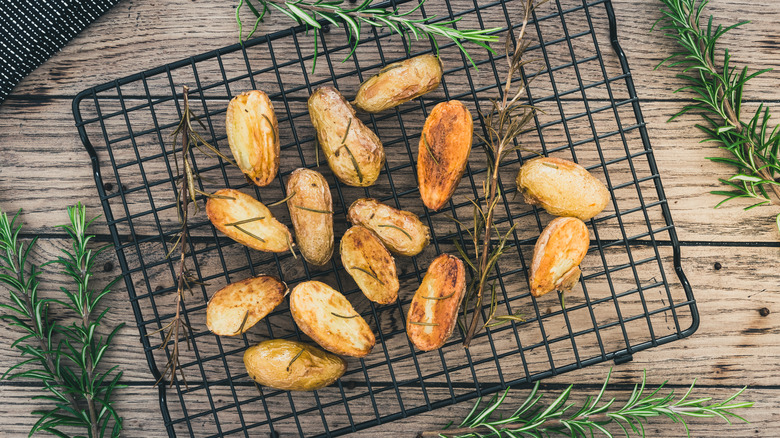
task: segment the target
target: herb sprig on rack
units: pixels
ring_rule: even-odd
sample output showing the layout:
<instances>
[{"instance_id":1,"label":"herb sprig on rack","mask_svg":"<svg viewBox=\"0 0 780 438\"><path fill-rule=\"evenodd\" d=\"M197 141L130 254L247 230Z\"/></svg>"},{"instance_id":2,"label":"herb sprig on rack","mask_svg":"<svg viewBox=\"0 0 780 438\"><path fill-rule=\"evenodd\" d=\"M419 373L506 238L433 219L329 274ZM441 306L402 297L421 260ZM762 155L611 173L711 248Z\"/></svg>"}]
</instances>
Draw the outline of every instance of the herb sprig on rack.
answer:
<instances>
[{"instance_id":1,"label":"herb sprig on rack","mask_svg":"<svg viewBox=\"0 0 780 438\"><path fill-rule=\"evenodd\" d=\"M472 260L465 249L456 239L455 244L461 256L470 268L472 280L468 286L463 305L463 313L465 336L463 346L467 348L479 328L480 314L489 278L499 258L505 250L507 242L514 230L514 226L502 234L497 232L498 238L497 244L492 242L494 230L494 210L503 196L498 181L501 162L509 153L523 148L515 144L517 137L532 129L528 127L533 120L536 111L534 107L524 103L527 84L519 77L521 69L530 62L522 57L531 43L526 38L527 25L534 9L547 1L524 0L522 5L524 10L522 22L515 47L511 48L512 40L511 32L506 34L506 48L507 70L503 94L492 99L489 112L481 114L488 136L484 137L476 134L482 141L487 160L487 177L483 185L485 208L481 207L479 201L474 201L474 225L465 229L474 248L475 256ZM496 317L497 300L495 284L490 287L491 305L488 318L481 327L493 326L510 321L525 322L521 315L503 315Z\"/></svg>"},{"instance_id":2,"label":"herb sprig on rack","mask_svg":"<svg viewBox=\"0 0 780 438\"><path fill-rule=\"evenodd\" d=\"M660 63L658 67L668 62L667 67L682 69L676 76L686 81L687 85L680 88L676 92L686 91L693 94L692 102L671 117L670 121L688 112L699 114L705 123L695 125L708 136L703 142L713 142L730 153L731 157L708 157L709 160L734 166L735 174L729 178L720 180L729 189L710 192L727 197L715 208L730 200L747 199L750 203L745 210L761 206L780 206L780 183L776 180L780 171L780 126L770 127L769 123L771 116L769 108L761 104L755 112L748 113L743 107L743 93L745 85L752 79L772 69L765 69L749 72L748 67L738 68L731 63L731 54L727 48L720 59L717 45L721 37L731 30L748 22L743 21L725 27L714 24L712 15L702 24L703 11L708 0L661 0L665 24L661 29L682 48ZM780 214L776 214L775 223L780 231Z\"/></svg>"},{"instance_id":3,"label":"herb sprig on rack","mask_svg":"<svg viewBox=\"0 0 780 438\"><path fill-rule=\"evenodd\" d=\"M454 26L461 18L437 21L436 16L413 18L413 14L423 6L426 0L420 0L417 5L404 12L397 9L390 9L372 6L373 0L365 0L353 8L343 8L343 0L318 0L311 2L300 0L240 0L236 12L236 18L239 28L239 39L243 39L243 24L239 13L245 4L255 17L255 23L247 38L253 35L270 8L277 10L301 25L305 25L313 30L315 51L312 69L316 67L319 34L324 26L317 20L322 19L336 27L344 26L347 30L352 49L344 61L350 59L359 44L361 32L364 25L389 28L390 32L405 36L410 42L412 35L416 42L421 36L430 38L438 50L438 38L450 39L463 53L476 69L477 67L468 51L463 44L466 42L475 44L493 53L495 51L487 44L498 41L498 36L493 34L502 28L478 29L458 29Z\"/></svg>"},{"instance_id":4,"label":"herb sprig on rack","mask_svg":"<svg viewBox=\"0 0 780 438\"><path fill-rule=\"evenodd\" d=\"M26 245L18 239L22 227L19 212L10 221L6 213L0 211L0 282L8 288L11 304L0 304L0 308L6 311L0 318L25 333L11 345L19 351L23 359L4 373L2 379L30 379L39 381L48 395L32 397L40 402L40 408L31 413L41 418L33 425L30 436L40 431L67 438L70 430L84 429L79 435L94 438L106 436L119 437L124 421L115 410L111 399L115 390L125 386L118 383L123 374L115 366L105 370L103 360L113 338L124 324L118 325L104 337L99 334L104 318L110 309L97 310L102 300L121 276L110 282L101 289L94 289L91 282L95 260L108 246L92 249L90 243L93 236L86 234L86 230L95 219L87 219L85 207L79 203L67 209L71 224L60 226L73 242L69 249L62 249L63 255L43 265L58 265L73 282L73 287L59 287L65 298L43 298L38 293L42 271L29 258L38 238L34 238Z\"/></svg>"},{"instance_id":5,"label":"herb sprig on rack","mask_svg":"<svg viewBox=\"0 0 780 438\"><path fill-rule=\"evenodd\" d=\"M499 415L498 410L503 408L509 389L501 395L497 394L482 408L480 398L465 419L456 427L451 427L452 423L441 430L420 432L418 438L438 437L443 438L494 438L567 436L575 438L600 435L613 437L607 426L615 423L627 438L633 434L645 437L644 423L654 417L664 417L681 424L690 437L686 418L719 418L730 424L732 419L748 422L732 411L752 407L754 402L734 402L746 387L721 402L712 402L712 397L694 398L690 397L695 384L695 380L684 395L677 401L673 390L662 396L662 391L667 381L651 392L646 393L646 372L639 383L635 385L629 398L620 408L615 398L602 402L611 374L610 370L600 391L595 397L588 396L580 409L568 401L573 389L572 384L547 406L540 402L544 395L538 392L541 383L537 382L524 402L505 415Z\"/></svg>"}]
</instances>

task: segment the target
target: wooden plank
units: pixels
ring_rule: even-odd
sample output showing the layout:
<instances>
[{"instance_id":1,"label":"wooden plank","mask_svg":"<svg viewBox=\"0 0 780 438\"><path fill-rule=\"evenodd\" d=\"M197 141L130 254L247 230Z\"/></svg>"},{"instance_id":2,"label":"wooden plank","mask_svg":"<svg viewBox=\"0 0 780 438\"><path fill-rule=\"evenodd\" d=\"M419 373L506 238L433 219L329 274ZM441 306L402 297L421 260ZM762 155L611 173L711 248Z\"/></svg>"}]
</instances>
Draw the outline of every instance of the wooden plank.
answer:
<instances>
[{"instance_id":1,"label":"wooden plank","mask_svg":"<svg viewBox=\"0 0 780 438\"><path fill-rule=\"evenodd\" d=\"M187 0L167 1L163 14L159 3L134 0L122 2L98 20L21 83L14 92L15 96L74 95L85 88L207 51L237 43L237 33L232 2L222 3L200 3L195 6ZM621 43L628 56L640 97L648 99L673 99L671 91L682 83L664 69L653 70L656 65L676 48L659 32L650 33L650 28L660 16L658 3L615 0ZM777 67L780 63L774 55L777 38L773 31L776 27L780 5L773 3L762 5L761 9L752 8L747 0L731 0L709 4L706 12L714 14L719 23L727 25L735 22L733 11L740 11L739 20L751 20L751 24L733 31L723 39L723 47L732 47L735 63L749 62L754 68ZM750 99L779 100L773 93L777 72L764 75L752 82L746 93ZM285 29L289 24L289 18L272 12L259 29L259 35ZM604 44L609 40L601 6L592 7L599 32L597 36ZM452 1L454 11L472 8L474 3L467 0ZM343 41L343 35L336 31L327 38L334 44ZM563 9L583 4L578 0L565 0L561 2ZM442 10L441 4L430 3L429 11ZM573 21L576 14L571 14L570 23L573 29L577 28ZM418 43L415 48L426 49L427 43ZM402 47L397 42L394 47L399 54ZM672 114L674 108L668 106L665 114ZM553 8L552 3L543 7L544 11ZM156 56L138 56L143 53L154 53ZM485 20L492 20L491 14L486 14ZM761 60L761 65L756 65L755 60ZM509 3L510 8L519 2ZM550 21L546 25L558 25Z\"/></svg>"}]
</instances>

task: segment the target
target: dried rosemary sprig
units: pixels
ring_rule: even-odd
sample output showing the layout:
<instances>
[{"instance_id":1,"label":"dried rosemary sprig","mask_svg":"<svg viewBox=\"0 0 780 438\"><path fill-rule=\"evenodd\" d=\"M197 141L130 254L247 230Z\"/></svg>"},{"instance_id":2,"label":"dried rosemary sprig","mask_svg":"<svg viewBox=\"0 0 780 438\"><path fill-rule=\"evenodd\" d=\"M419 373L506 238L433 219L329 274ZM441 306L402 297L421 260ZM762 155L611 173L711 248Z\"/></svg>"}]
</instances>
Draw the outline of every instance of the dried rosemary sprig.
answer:
<instances>
[{"instance_id":1,"label":"dried rosemary sprig","mask_svg":"<svg viewBox=\"0 0 780 438\"><path fill-rule=\"evenodd\" d=\"M518 34L516 46L511 48L512 40L511 29L507 34L505 47L508 66L503 95L492 98L490 112L484 113L480 112L488 135L484 137L477 135L482 141L486 155L488 172L483 185L485 208L481 207L478 200L472 201L474 208L474 227L465 227L476 255L471 259L459 242L455 241L458 251L471 270L471 278L464 301L462 312L465 323L461 326L465 329L464 347L468 348L479 327L480 316L486 284L499 258L503 254L508 239L514 230L514 225L504 234L497 233L498 240L497 244L492 243L494 228L494 210L502 197L501 189L498 183L501 162L508 154L521 148L515 145L516 138L529 130L528 126L535 114L535 107L523 103L527 84L518 77L522 67L530 62L522 58L530 43L525 37L528 22L534 9L545 1L524 0L522 5L524 10L522 25ZM510 319L495 320L496 298L496 291L494 286L492 292L490 316L483 324L482 329L499 321L506 322Z\"/></svg>"},{"instance_id":2,"label":"dried rosemary sprig","mask_svg":"<svg viewBox=\"0 0 780 438\"><path fill-rule=\"evenodd\" d=\"M708 0L660 0L666 8L661 8L666 24L661 28L667 36L675 40L682 50L662 61L659 66L671 60L667 67L682 69L676 76L689 84L676 90L693 92L693 101L672 117L670 121L688 112L699 114L706 124L696 125L707 137L704 141L715 142L723 149L731 153L732 157L708 157L709 160L734 166L736 171L729 179L719 179L729 190L710 192L727 197L715 206L717 207L728 201L746 198L750 203L745 210L761 206L780 206L780 183L776 180L780 172L780 126L770 127L769 122L771 118L769 108L761 104L755 112L743 117L742 98L744 87L751 79L772 69L764 69L749 73L746 66L740 69L731 64L731 54L727 48L723 53L722 63L717 60L717 43L722 36L733 29L748 22L744 21L726 27L714 25L712 15L704 26L701 22L704 7L708 4ZM775 216L776 227L780 230L780 213Z\"/></svg>"},{"instance_id":3,"label":"dried rosemary sprig","mask_svg":"<svg viewBox=\"0 0 780 438\"><path fill-rule=\"evenodd\" d=\"M88 219L83 205L79 203L68 209L70 224L61 226L72 240L70 249L62 248L63 255L44 264L60 265L63 271L73 282L73 287L59 287L65 298L42 298L38 293L40 269L28 259L37 239L33 238L26 246L18 240L22 225L18 223L19 213L10 221L5 213L0 210L0 282L8 288L11 304L0 304L0 308L9 312L0 317L24 334L11 345L20 352L22 360L4 373L1 379L28 379L39 382L48 395L31 397L40 405L32 414L41 417L30 430L30 436L38 432L44 432L61 437L68 437L67 432L82 429L78 435L96 438L105 436L118 437L123 427L123 418L114 410L112 397L115 390L125 386L118 383L123 374L115 366L107 369L103 365L104 354L111 346L112 339L124 324L119 324L104 337L97 333L110 309L98 311L100 303L120 277L110 282L101 289L94 289L91 282L95 260L108 246L92 249L90 242L93 236L85 233L94 219ZM77 317L72 321L62 320L68 313Z\"/></svg>"},{"instance_id":4,"label":"dried rosemary sprig","mask_svg":"<svg viewBox=\"0 0 780 438\"><path fill-rule=\"evenodd\" d=\"M313 30L315 52L312 69L316 68L319 34L323 26L316 20L321 19L336 27L344 26L347 30L352 49L344 61L348 60L353 54L359 43L362 26L387 27L391 32L417 40L422 36L428 36L438 50L437 36L453 41L475 67L477 66L462 43L469 42L480 46L494 54L488 43L498 41L498 37L492 34L501 29L499 28L469 30L457 29L453 25L462 19L435 21L436 16L414 18L410 16L424 4L425 0L421 0L409 11L401 12L397 9L378 8L372 5L373 0L365 0L353 8L343 8L343 0L318 0L311 2L300 0L240 0L235 14L239 29L239 39L243 41L243 25L240 15L241 7L246 5L255 17L255 23L247 38L252 36L270 8L276 9L300 25L304 25ZM255 4L261 7L259 11Z\"/></svg>"}]
</instances>

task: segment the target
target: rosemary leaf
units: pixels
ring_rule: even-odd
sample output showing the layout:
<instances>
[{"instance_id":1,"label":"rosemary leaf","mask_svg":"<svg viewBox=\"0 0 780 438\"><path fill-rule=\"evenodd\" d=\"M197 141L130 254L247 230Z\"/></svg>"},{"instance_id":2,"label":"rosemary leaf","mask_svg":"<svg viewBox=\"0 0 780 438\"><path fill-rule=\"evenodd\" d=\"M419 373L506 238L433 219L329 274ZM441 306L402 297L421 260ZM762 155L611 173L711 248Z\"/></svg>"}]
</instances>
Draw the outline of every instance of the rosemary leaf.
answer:
<instances>
[{"instance_id":1,"label":"rosemary leaf","mask_svg":"<svg viewBox=\"0 0 780 438\"><path fill-rule=\"evenodd\" d=\"M454 291L444 296L439 297L429 296L422 296L422 298L430 300L445 300L452 297L458 291Z\"/></svg>"},{"instance_id":2,"label":"rosemary leaf","mask_svg":"<svg viewBox=\"0 0 780 438\"><path fill-rule=\"evenodd\" d=\"M225 226L235 226L258 221L266 219L265 218L265 216L259 216L261 217L257 217L241 220L236 222L226 223Z\"/></svg>"},{"instance_id":3,"label":"rosemary leaf","mask_svg":"<svg viewBox=\"0 0 780 438\"><path fill-rule=\"evenodd\" d=\"M341 147L342 147L346 150L349 155L355 170L360 182L364 181L363 180L363 176L357 161L353 154L346 144L342 144Z\"/></svg>"},{"instance_id":4,"label":"rosemary leaf","mask_svg":"<svg viewBox=\"0 0 780 438\"><path fill-rule=\"evenodd\" d=\"M397 230L401 232L411 241L413 240L412 236L405 230L402 228L392 224L380 224L379 227L388 228L392 228Z\"/></svg>"},{"instance_id":5,"label":"rosemary leaf","mask_svg":"<svg viewBox=\"0 0 780 438\"><path fill-rule=\"evenodd\" d=\"M295 197L295 191L293 191L293 192L283 199L267 205L267 207L272 207L285 203L290 200L294 195Z\"/></svg>"},{"instance_id":6,"label":"rosemary leaf","mask_svg":"<svg viewBox=\"0 0 780 438\"><path fill-rule=\"evenodd\" d=\"M422 133L421 138L421 140L424 146L431 158L432 158L436 165L440 165L439 161L438 160L433 153L426 139L425 133Z\"/></svg>"},{"instance_id":7,"label":"rosemary leaf","mask_svg":"<svg viewBox=\"0 0 780 438\"><path fill-rule=\"evenodd\" d=\"M327 214L333 214L333 211L324 210L320 210L306 207L298 205L294 205L294 207L302 210L316 213Z\"/></svg>"},{"instance_id":8,"label":"rosemary leaf","mask_svg":"<svg viewBox=\"0 0 780 438\"><path fill-rule=\"evenodd\" d=\"M542 165L555 169L556 169L560 168L555 164L554 163L542 162Z\"/></svg>"},{"instance_id":9,"label":"rosemary leaf","mask_svg":"<svg viewBox=\"0 0 780 438\"><path fill-rule=\"evenodd\" d=\"M245 234L261 242L267 242L262 238L247 230L243 228L239 225L233 225L233 227Z\"/></svg>"},{"instance_id":10,"label":"rosemary leaf","mask_svg":"<svg viewBox=\"0 0 780 438\"><path fill-rule=\"evenodd\" d=\"M292 364L304 353L305 349L305 348L301 348L299 352L294 356L288 364L286 368L286 370L289 374Z\"/></svg>"},{"instance_id":11,"label":"rosemary leaf","mask_svg":"<svg viewBox=\"0 0 780 438\"><path fill-rule=\"evenodd\" d=\"M348 316L341 315L334 312L331 312L332 315L343 319L351 319L355 318L359 316L359 314Z\"/></svg>"},{"instance_id":12,"label":"rosemary leaf","mask_svg":"<svg viewBox=\"0 0 780 438\"><path fill-rule=\"evenodd\" d=\"M381 281L374 272L371 271L363 268L362 267L352 266L353 267L349 267L349 269L353 269L362 272L371 277L376 281L382 285L385 283Z\"/></svg>"},{"instance_id":13,"label":"rosemary leaf","mask_svg":"<svg viewBox=\"0 0 780 438\"><path fill-rule=\"evenodd\" d=\"M241 324L238 329L234 334L237 335L237 334L241 334L245 326L248 319L249 313L248 309L246 312L245 310L245 314L241 323Z\"/></svg>"},{"instance_id":14,"label":"rosemary leaf","mask_svg":"<svg viewBox=\"0 0 780 438\"><path fill-rule=\"evenodd\" d=\"M432 326L437 326L440 324L435 323L431 323L414 321L410 321L409 324L421 326L427 326L434 327Z\"/></svg>"},{"instance_id":15,"label":"rosemary leaf","mask_svg":"<svg viewBox=\"0 0 780 438\"><path fill-rule=\"evenodd\" d=\"M347 125L342 139L341 140L340 144L343 145L345 145L351 126L353 118L350 118Z\"/></svg>"}]
</instances>

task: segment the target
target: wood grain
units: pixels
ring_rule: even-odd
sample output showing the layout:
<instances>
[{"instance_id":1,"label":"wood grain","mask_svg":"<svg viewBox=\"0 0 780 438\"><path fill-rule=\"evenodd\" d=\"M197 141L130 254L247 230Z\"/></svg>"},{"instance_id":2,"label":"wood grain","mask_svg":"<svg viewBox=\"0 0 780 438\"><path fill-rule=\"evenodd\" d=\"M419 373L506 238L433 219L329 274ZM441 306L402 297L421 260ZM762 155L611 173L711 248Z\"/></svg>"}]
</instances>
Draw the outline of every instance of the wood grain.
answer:
<instances>
[{"instance_id":1,"label":"wood grain","mask_svg":"<svg viewBox=\"0 0 780 438\"><path fill-rule=\"evenodd\" d=\"M613 383L630 384L647 368L649 382L656 385L669 378L680 389L697 377L703 386L697 393L723 398L745 384L751 387L744 397L758 403L746 413L752 424L738 424L727 429L712 420L693 421L692 435L771 436L779 425L780 381L772 366L780 352L775 339L780 329L780 302L776 295L778 242L771 209L746 212L736 203L712 210L720 198L707 192L719 189L718 176L728 175L730 168L707 161L704 157L722 154L710 145L697 143L701 137L690 117L667 125L666 119L683 105L682 96L671 92L682 84L668 70L653 68L675 48L660 32L647 33L659 15L657 2L614 0L621 43L627 53L668 201L682 244L682 263L698 301L702 325L693 337L636 354L633 362L616 367ZM5 212L23 208L27 234L45 234L35 255L49 259L66 243L54 225L67 221L63 208L80 200L95 214L101 211L89 161L73 126L70 101L81 89L236 42L233 1L195 2L188 0L124 0L24 80L0 109L0 205ZM122 380L129 385L118 397L117 406L126 419L125 437L165 437L155 388L140 345L140 335L122 282L105 302L114 309L107 317L107 326L125 323L107 360L126 369ZM753 22L728 34L722 42L733 49L734 63L750 62L754 68L780 66L777 30L780 3L763 4L760 9L745 0L718 0L706 8L724 23L739 19ZM29 399L36 389L33 382L5 381L0 384L0 395L8 401L0 408L0 429L10 436L25 435L35 420L28 413L38 405ZM357 436L410 436L414 431L441 426L443 417L460 418L472 408L469 402L373 428ZM545 380L551 391L558 391L571 382L578 382L578 391L593 392L604 379L607 363ZM780 102L776 71L754 79L745 94L750 101ZM554 311L543 323L551 336L566 334L552 298L539 304ZM114 253L105 253L97 265L106 269L94 278L99 284L120 273ZM668 422L651 421L649 431L655 436L684 436L684 430ZM247 338L223 345L237 348L227 357L232 361L248 343L262 339L266 330L260 327ZM538 84L542 95L552 79L563 91L577 86L572 75L560 74ZM288 20L277 12L262 24L260 33L283 30ZM51 296L65 277L47 269L42 292ZM373 48L360 53L366 75L380 62ZM170 272L160 268L149 280L153 286L170 287ZM603 262L591 253L583 267L594 270L616 261L607 253ZM538 331L532 325L518 329L523 342L539 342ZM446 82L452 93L468 84L462 74L452 74ZM193 309L203 302L226 277L192 297ZM599 42L608 41L603 14L594 11ZM369 419L374 415L372 406L350 406L357 419ZM286 84L300 83L300 69L279 71ZM382 47L386 58L403 54L396 39ZM530 367L549 367L545 355L529 352ZM477 367L481 382L496 381L489 365ZM387 330L399 322L391 316L369 323ZM553 144L566 143L564 134L553 129L545 133ZM404 363L393 369L397 376L411 376L417 372ZM203 434L213 430L213 419L192 423ZM12 354L0 356L0 371L12 366L17 358ZM273 399L271 409L278 412L290 409L288 401ZM106 222L100 219L93 230L108 241ZM491 80L492 71L470 72L476 81ZM635 195L620 194L619 206L638 202ZM550 46L551 56L568 57L567 48ZM602 89L586 93L594 102L607 97ZM455 10L474 6L467 0L451 0ZM574 45L578 56L587 56L586 40ZM336 30L325 38L331 46L343 38ZM216 93L208 96L216 109L226 101ZM399 171L396 180L413 185L412 176ZM280 429L284 437L298 430L289 422ZM612 394L625 400L629 391L620 385ZM198 340L205 349L214 348L208 334ZM660 330L669 330L665 318L651 321ZM378 126L379 133L392 132L392 120ZM206 79L221 80L208 67L201 72ZM360 78L347 78L340 85L353 88ZM288 265L291 279L300 273L300 266ZM560 23L549 22L549 33L560 32ZM523 236L532 238L537 226L531 223ZM7 332L0 342L8 346L15 337ZM575 292L566 302L575 307L580 299ZM281 53L293 49L281 42L274 48ZM159 305L165 307L170 295L160 294ZM214 389L218 401L233 398ZM471 166L481 166L480 156L473 154ZM495 334L496 343L509 342L502 333ZM570 102L563 112L576 111L577 102ZM240 81L231 86L232 93L247 85ZM594 344L581 343L580 349L594 351ZM554 357L563 360L568 353L562 348ZM196 369L192 352L183 356ZM509 397L520 400L524 392L520 389ZM265 62L258 51L254 68ZM458 357L454 348L447 352L448 360ZM108 193L116 192L121 182L114 182ZM230 365L239 379L242 367ZM163 202L166 191L152 193ZM512 211L527 208L518 200ZM348 425L336 412L333 421ZM630 285L632 276L615 280ZM471 195L464 191L455 195L465 200ZM572 132L578 133L584 128L573 123ZM599 226L609 236L609 222ZM574 0L561 0L563 5L582 3ZM141 231L156 232L150 223ZM225 59L238 69L239 60ZM413 47L423 51L427 44L419 43ZM433 397L448 396L431 389ZM616 62L611 51L604 58ZM388 378L378 372L372 379ZM584 400L581 392L573 400ZM205 373L225 371L206 369Z\"/></svg>"}]
</instances>

